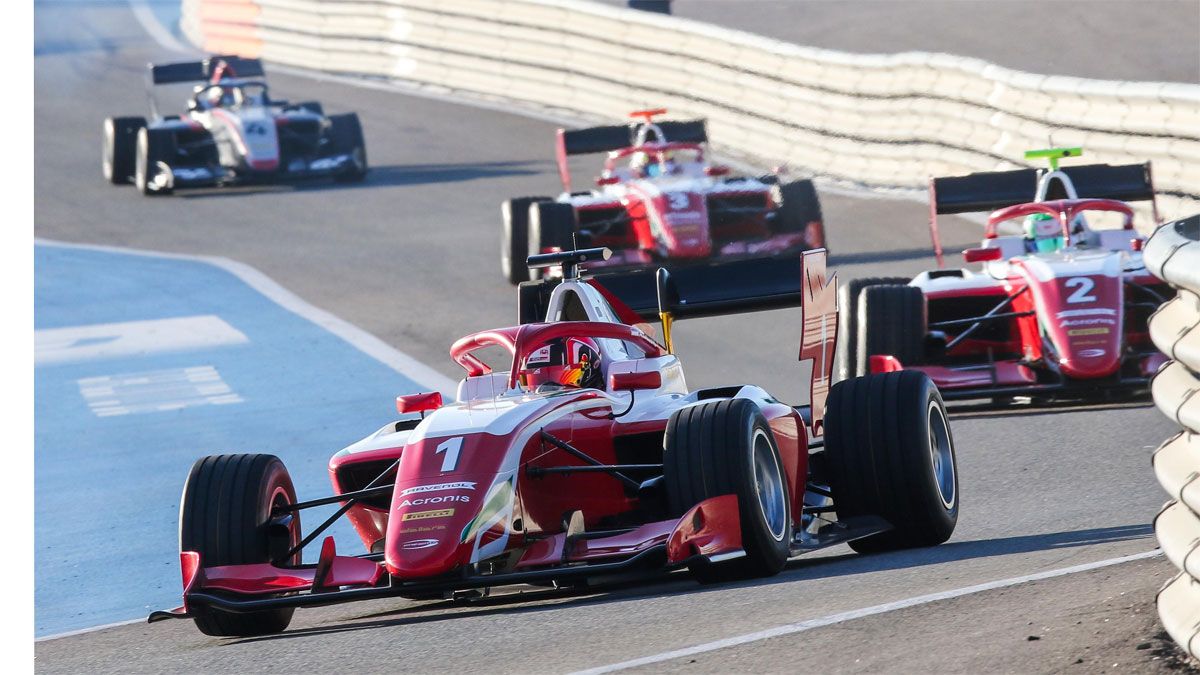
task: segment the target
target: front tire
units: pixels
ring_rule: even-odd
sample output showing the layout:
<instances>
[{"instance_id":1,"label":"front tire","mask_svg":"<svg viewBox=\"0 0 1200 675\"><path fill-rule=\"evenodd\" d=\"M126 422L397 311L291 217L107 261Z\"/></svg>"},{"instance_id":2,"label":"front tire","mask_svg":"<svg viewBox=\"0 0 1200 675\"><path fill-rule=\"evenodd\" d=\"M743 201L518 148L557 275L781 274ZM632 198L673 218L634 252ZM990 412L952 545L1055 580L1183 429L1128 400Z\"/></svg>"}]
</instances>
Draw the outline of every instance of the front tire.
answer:
<instances>
[{"instance_id":1,"label":"front tire","mask_svg":"<svg viewBox=\"0 0 1200 675\"><path fill-rule=\"evenodd\" d=\"M139 131L147 125L143 117L110 117L105 120L103 127L102 162L102 173L106 181L116 185L128 184L134 175L136 168L136 148Z\"/></svg>"},{"instance_id":2,"label":"front tire","mask_svg":"<svg viewBox=\"0 0 1200 675\"><path fill-rule=\"evenodd\" d=\"M870 373L870 356L875 355L892 355L904 366L920 364L924 361L927 329L927 303L923 292L920 288L906 285L879 285L867 287L860 293L858 305L855 374L862 376Z\"/></svg>"},{"instance_id":3,"label":"front tire","mask_svg":"<svg viewBox=\"0 0 1200 675\"><path fill-rule=\"evenodd\" d=\"M529 211L530 205L536 202L550 201L550 197L523 197L507 200L501 204L502 225L501 268L504 278L511 284L515 285L532 280L532 275L525 262L529 252L528 233Z\"/></svg>"},{"instance_id":4,"label":"front tire","mask_svg":"<svg viewBox=\"0 0 1200 675\"><path fill-rule=\"evenodd\" d=\"M168 195L173 192L173 186L156 187L156 178L160 171L160 163L169 166L175 154L175 136L168 130L143 127L137 133L134 181L139 192L145 196Z\"/></svg>"},{"instance_id":5,"label":"front tire","mask_svg":"<svg viewBox=\"0 0 1200 675\"><path fill-rule=\"evenodd\" d=\"M276 456L263 454L237 454L204 457L195 463L190 473L181 499L179 540L181 551L197 551L205 567L269 562L300 541L300 519L296 511L284 534L268 526L273 508L297 502L292 480L282 462ZM268 610L246 613L234 613L208 608L194 618L200 632L215 636L247 636L277 633L286 629L295 610L291 608ZM298 551L287 563L296 566L302 561Z\"/></svg>"},{"instance_id":6,"label":"front tire","mask_svg":"<svg viewBox=\"0 0 1200 675\"><path fill-rule=\"evenodd\" d=\"M728 494L737 494L745 557L720 563L693 566L693 575L702 583L777 575L787 561L792 534L791 503L788 485L774 436L757 406L747 399L730 399L688 407L673 414L668 423L665 436L664 471L668 506L672 515L679 517L702 500Z\"/></svg>"},{"instance_id":7,"label":"front tire","mask_svg":"<svg viewBox=\"0 0 1200 675\"><path fill-rule=\"evenodd\" d=\"M571 204L552 202L538 202L531 205L529 209L528 255L537 255L553 248L565 251L573 250L575 246L576 218L574 208Z\"/></svg>"},{"instance_id":8,"label":"front tire","mask_svg":"<svg viewBox=\"0 0 1200 675\"><path fill-rule=\"evenodd\" d=\"M884 277L873 277L869 278L851 279L845 282L839 282L838 293L838 309L839 313L838 342L836 353L837 381L848 379L857 375L858 315L859 302L862 291L870 286L885 285L906 285L908 280L904 278Z\"/></svg>"},{"instance_id":9,"label":"front tire","mask_svg":"<svg viewBox=\"0 0 1200 675\"><path fill-rule=\"evenodd\" d=\"M941 544L952 535L960 507L954 444L940 392L929 377L917 371L901 371L856 378L835 384L830 390L825 418L825 448L834 503L839 519L873 514L889 521L895 529L850 542L855 552L868 553Z\"/></svg>"},{"instance_id":10,"label":"front tire","mask_svg":"<svg viewBox=\"0 0 1200 675\"><path fill-rule=\"evenodd\" d=\"M775 218L775 231L779 233L805 233L806 249L827 247L822 212L818 195L812 181L805 179L774 185L773 190L774 196L779 205Z\"/></svg>"},{"instance_id":11,"label":"front tire","mask_svg":"<svg viewBox=\"0 0 1200 675\"><path fill-rule=\"evenodd\" d=\"M364 180L369 170L365 145L365 140L360 121L356 113L348 113L329 117L330 125L330 136L333 153L337 155L345 154L351 156L351 166L334 177L336 182L360 182Z\"/></svg>"}]
</instances>

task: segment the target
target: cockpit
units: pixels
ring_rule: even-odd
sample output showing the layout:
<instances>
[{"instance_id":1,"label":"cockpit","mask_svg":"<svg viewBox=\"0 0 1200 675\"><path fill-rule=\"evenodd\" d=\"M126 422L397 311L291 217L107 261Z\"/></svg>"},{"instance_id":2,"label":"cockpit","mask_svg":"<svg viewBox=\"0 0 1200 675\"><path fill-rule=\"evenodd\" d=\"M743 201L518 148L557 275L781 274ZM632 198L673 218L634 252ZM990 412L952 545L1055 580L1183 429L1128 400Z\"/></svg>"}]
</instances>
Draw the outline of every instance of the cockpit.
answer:
<instances>
[{"instance_id":1,"label":"cockpit","mask_svg":"<svg viewBox=\"0 0 1200 675\"><path fill-rule=\"evenodd\" d=\"M266 84L259 82L243 82L233 83L225 82L210 84L197 88L193 99L196 107L203 110L219 109L236 110L252 107L259 107L267 105L270 101Z\"/></svg>"}]
</instances>

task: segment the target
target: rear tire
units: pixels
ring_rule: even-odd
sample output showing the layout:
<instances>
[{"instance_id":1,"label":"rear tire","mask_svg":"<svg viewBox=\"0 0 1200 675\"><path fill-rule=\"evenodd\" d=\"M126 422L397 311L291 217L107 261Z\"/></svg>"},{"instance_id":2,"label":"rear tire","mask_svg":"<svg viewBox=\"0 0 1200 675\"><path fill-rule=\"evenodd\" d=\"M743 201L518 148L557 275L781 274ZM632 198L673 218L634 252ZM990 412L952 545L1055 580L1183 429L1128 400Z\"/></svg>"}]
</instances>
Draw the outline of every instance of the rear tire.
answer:
<instances>
[{"instance_id":1,"label":"rear tire","mask_svg":"<svg viewBox=\"0 0 1200 675\"><path fill-rule=\"evenodd\" d=\"M805 179L779 184L773 187L775 198L780 204L776 213L774 230L778 233L805 233L806 249L827 247L820 202L814 185L811 180Z\"/></svg>"},{"instance_id":2,"label":"rear tire","mask_svg":"<svg viewBox=\"0 0 1200 675\"><path fill-rule=\"evenodd\" d=\"M103 126L102 171L105 180L115 185L127 184L131 182L136 169L136 153L138 132L147 125L143 117L111 117L106 119Z\"/></svg>"},{"instance_id":3,"label":"rear tire","mask_svg":"<svg viewBox=\"0 0 1200 675\"><path fill-rule=\"evenodd\" d=\"M180 551L198 551L204 567L268 562L300 541L299 512L295 513L285 538L269 531L267 526L273 506L296 502L295 490L287 470L276 456L263 454L237 454L204 457L194 464L184 489L180 510ZM247 636L277 633L286 629L295 609L287 608L245 613L235 613L206 608L193 619L200 631L212 636ZM287 564L300 565L302 555L298 551Z\"/></svg>"},{"instance_id":4,"label":"rear tire","mask_svg":"<svg viewBox=\"0 0 1200 675\"><path fill-rule=\"evenodd\" d=\"M906 285L909 279L889 277L871 277L873 278L851 279L843 283L839 283L838 296L839 325L838 330L838 345L836 353L837 381L848 379L858 374L856 369L858 337L858 306L862 291L869 286L886 285Z\"/></svg>"},{"instance_id":5,"label":"rear tire","mask_svg":"<svg viewBox=\"0 0 1200 675\"><path fill-rule=\"evenodd\" d=\"M884 517L895 529L850 542L851 549L863 553L936 545L948 540L955 528L960 504L954 445L940 391L928 376L916 371L901 371L856 378L835 384L830 390L825 418L825 451L835 509L840 519L868 515Z\"/></svg>"},{"instance_id":6,"label":"rear tire","mask_svg":"<svg viewBox=\"0 0 1200 675\"><path fill-rule=\"evenodd\" d=\"M304 101L288 107L295 109L302 109L318 115L324 116L323 106L320 102L314 101Z\"/></svg>"},{"instance_id":7,"label":"rear tire","mask_svg":"<svg viewBox=\"0 0 1200 675\"><path fill-rule=\"evenodd\" d=\"M903 366L916 365L924 360L927 325L927 306L925 297L920 288L900 285L879 285L865 288L859 296L857 320L857 337L855 367L855 374L860 375L870 374L870 355L891 355L898 359Z\"/></svg>"},{"instance_id":8,"label":"rear tire","mask_svg":"<svg viewBox=\"0 0 1200 675\"><path fill-rule=\"evenodd\" d=\"M788 558L792 533L791 502L786 478L774 436L757 406L747 399L729 399L689 407L675 412L669 420L665 433L664 470L668 509L677 518L704 499L730 494L737 494L745 557L725 562L693 566L692 571L701 584L774 575L782 569Z\"/></svg>"},{"instance_id":9,"label":"rear tire","mask_svg":"<svg viewBox=\"0 0 1200 675\"><path fill-rule=\"evenodd\" d=\"M528 219L528 255L533 256L541 253L550 248L558 248L564 251L573 250L575 246L576 217L573 205L555 202L538 202L530 205Z\"/></svg>"},{"instance_id":10,"label":"rear tire","mask_svg":"<svg viewBox=\"0 0 1200 675\"><path fill-rule=\"evenodd\" d=\"M176 139L171 130L142 127L137 133L134 181L137 188L144 196L167 195L173 193L173 186L169 184L165 187L155 188L155 180L160 170L160 163L165 164L169 167L176 154Z\"/></svg>"},{"instance_id":11,"label":"rear tire","mask_svg":"<svg viewBox=\"0 0 1200 675\"><path fill-rule=\"evenodd\" d=\"M514 285L531 280L533 276L525 263L529 251L528 234L529 211L530 205L536 202L550 201L550 197L534 196L536 197L523 197L507 200L501 204L502 221L501 268L504 278Z\"/></svg>"},{"instance_id":12,"label":"rear tire","mask_svg":"<svg viewBox=\"0 0 1200 675\"><path fill-rule=\"evenodd\" d=\"M348 113L328 117L331 125L329 132L333 154L340 155L344 154L352 156L352 165L334 177L336 182L362 182L369 170L364 136L358 116L354 113ZM306 106L311 104L300 104Z\"/></svg>"}]
</instances>

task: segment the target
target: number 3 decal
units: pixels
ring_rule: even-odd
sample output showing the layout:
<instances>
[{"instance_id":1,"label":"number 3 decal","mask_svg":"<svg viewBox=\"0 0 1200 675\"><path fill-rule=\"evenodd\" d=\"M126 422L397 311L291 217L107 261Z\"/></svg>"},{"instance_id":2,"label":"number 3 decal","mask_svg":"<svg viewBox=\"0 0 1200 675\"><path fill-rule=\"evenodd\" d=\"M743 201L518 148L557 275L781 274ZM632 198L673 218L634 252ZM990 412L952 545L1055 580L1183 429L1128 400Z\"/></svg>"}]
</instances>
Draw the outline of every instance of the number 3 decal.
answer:
<instances>
[{"instance_id":1,"label":"number 3 decal","mask_svg":"<svg viewBox=\"0 0 1200 675\"><path fill-rule=\"evenodd\" d=\"M1094 302L1097 300L1096 296L1089 294L1094 287L1095 283L1091 278L1085 277L1074 277L1066 280L1063 285L1067 288L1076 288L1076 290L1070 294L1066 300L1067 303L1072 304Z\"/></svg>"},{"instance_id":2,"label":"number 3 decal","mask_svg":"<svg viewBox=\"0 0 1200 675\"><path fill-rule=\"evenodd\" d=\"M435 450L435 454L446 453L440 471L444 473L454 470L457 465L463 440L463 437L454 437L438 445Z\"/></svg>"}]
</instances>

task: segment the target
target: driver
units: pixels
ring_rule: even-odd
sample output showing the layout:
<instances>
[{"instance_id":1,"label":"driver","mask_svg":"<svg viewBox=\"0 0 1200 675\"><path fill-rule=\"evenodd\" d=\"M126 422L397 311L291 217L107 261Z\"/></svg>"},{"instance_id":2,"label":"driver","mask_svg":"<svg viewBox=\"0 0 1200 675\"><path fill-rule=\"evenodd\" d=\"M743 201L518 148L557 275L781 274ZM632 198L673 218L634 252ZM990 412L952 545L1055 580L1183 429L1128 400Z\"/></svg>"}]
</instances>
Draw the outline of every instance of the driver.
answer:
<instances>
[{"instance_id":1,"label":"driver","mask_svg":"<svg viewBox=\"0 0 1200 675\"><path fill-rule=\"evenodd\" d=\"M1025 245L1027 252L1048 253L1061 250L1064 244L1061 225L1053 216L1043 213L1036 213L1026 217L1023 224Z\"/></svg>"},{"instance_id":2,"label":"driver","mask_svg":"<svg viewBox=\"0 0 1200 675\"><path fill-rule=\"evenodd\" d=\"M664 152L657 162L650 152L637 152L632 158L630 165L636 175L652 178L668 175L673 175L679 172L679 167L672 152Z\"/></svg>"},{"instance_id":3,"label":"driver","mask_svg":"<svg viewBox=\"0 0 1200 675\"><path fill-rule=\"evenodd\" d=\"M536 389L546 385L551 388L590 388L603 389L604 384L601 366L601 357L598 344L591 338L554 338L526 357L519 373L519 381L528 389Z\"/></svg>"},{"instance_id":4,"label":"driver","mask_svg":"<svg viewBox=\"0 0 1200 675\"><path fill-rule=\"evenodd\" d=\"M216 86L209 89L207 96L208 103L211 108L224 107L230 107L234 104L234 99L232 91L224 87Z\"/></svg>"}]
</instances>

